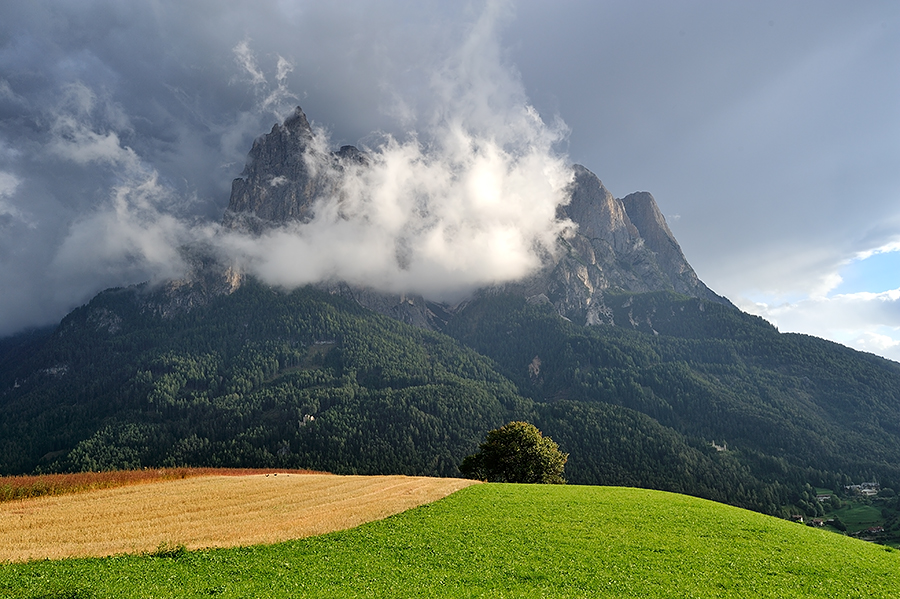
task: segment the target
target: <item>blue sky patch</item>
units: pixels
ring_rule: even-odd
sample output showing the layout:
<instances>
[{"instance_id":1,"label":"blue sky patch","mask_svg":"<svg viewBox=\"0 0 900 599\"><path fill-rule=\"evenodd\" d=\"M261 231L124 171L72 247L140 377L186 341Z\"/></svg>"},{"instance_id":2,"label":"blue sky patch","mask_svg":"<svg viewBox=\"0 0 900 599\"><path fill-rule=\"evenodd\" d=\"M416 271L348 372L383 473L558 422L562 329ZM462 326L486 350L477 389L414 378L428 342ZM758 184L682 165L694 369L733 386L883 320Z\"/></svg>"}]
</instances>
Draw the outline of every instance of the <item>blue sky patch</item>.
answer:
<instances>
[{"instance_id":1,"label":"blue sky patch","mask_svg":"<svg viewBox=\"0 0 900 599\"><path fill-rule=\"evenodd\" d=\"M900 288L900 251L885 253L875 254L865 259L852 262L846 266L840 271L840 275L843 279L842 283L832 291L831 295L864 292L877 293Z\"/></svg>"}]
</instances>

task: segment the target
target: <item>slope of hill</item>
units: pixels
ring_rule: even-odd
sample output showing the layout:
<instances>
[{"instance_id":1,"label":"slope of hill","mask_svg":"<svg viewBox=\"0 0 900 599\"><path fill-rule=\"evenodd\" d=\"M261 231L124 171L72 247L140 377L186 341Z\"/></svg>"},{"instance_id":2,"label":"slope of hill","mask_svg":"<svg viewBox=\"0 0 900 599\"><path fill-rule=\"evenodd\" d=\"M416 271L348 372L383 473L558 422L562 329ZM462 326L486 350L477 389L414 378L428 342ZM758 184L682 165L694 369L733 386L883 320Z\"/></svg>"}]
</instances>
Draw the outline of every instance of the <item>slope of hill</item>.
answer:
<instances>
[{"instance_id":1,"label":"slope of hill","mask_svg":"<svg viewBox=\"0 0 900 599\"><path fill-rule=\"evenodd\" d=\"M291 466L315 462L317 469L339 472L365 472L453 474L459 460L488 427L502 424L523 402L509 382L492 370L490 362L448 338L378 316L350 302L308 288L288 295L250 282L230 296L221 296L205 306L164 319L142 310L153 302L154 292L141 288L109 290L69 316L41 349L4 374L0 426L3 449L0 470L7 473L46 469L90 470L183 464Z\"/></svg>"},{"instance_id":2,"label":"slope of hill","mask_svg":"<svg viewBox=\"0 0 900 599\"><path fill-rule=\"evenodd\" d=\"M161 292L138 288L108 291L69 316L41 348L6 374L6 388L0 396L0 437L4 443L2 473L192 465L314 468L340 473L458 475L457 464L474 449L486 431L515 418L540 422L552 434L559 434L574 448L569 477L573 482L641 485L682 491L756 507L738 487L757 488L761 483L643 414L618 406L593 402L545 405L521 395L511 381L496 371L494 363L444 335L415 328L371 312L350 301L310 288L287 294L248 281L231 296L220 296L207 305L163 319L146 308L157 304Z\"/></svg>"},{"instance_id":3,"label":"slope of hill","mask_svg":"<svg viewBox=\"0 0 900 599\"><path fill-rule=\"evenodd\" d=\"M11 598L64 597L171 597L175 596L268 597L588 597L895 597L900 591L900 552L731 507L683 496L635 489L565 486L485 484L471 486L435 503L342 532L275 545L187 552L173 547L147 555L0 565L0 593Z\"/></svg>"},{"instance_id":4,"label":"slope of hill","mask_svg":"<svg viewBox=\"0 0 900 599\"><path fill-rule=\"evenodd\" d=\"M897 434L888 426L854 417L863 399L870 413L896 423L897 378L891 363L802 337L782 335L763 322L718 303L672 295L610 296L615 318L661 329L655 335L616 326L585 327L566 322L547 306L531 305L520 297L492 295L469 304L445 329L458 340L377 315L346 299L311 288L284 294L249 280L231 295L216 296L210 303L160 318L154 310L170 292L142 287L107 291L66 318L54 334L4 373L0 405L1 472L96 470L158 466L291 467L349 473L457 476L460 459L474 450L486 431L515 418L532 421L571 453L566 475L572 483L639 486L683 492L769 513L820 512L812 486L840 489L846 483L877 477L886 487L897 481ZM838 387L837 367L862 374L854 386ZM728 444L728 451L716 451L712 443Z\"/></svg>"},{"instance_id":5,"label":"slope of hill","mask_svg":"<svg viewBox=\"0 0 900 599\"><path fill-rule=\"evenodd\" d=\"M756 478L839 489L854 481L876 479L893 488L900 480L900 364L805 335L783 334L764 321L724 305L667 293L607 296L617 326L581 327L565 321L545 306L533 305L513 296L488 296L471 305L445 331L496 361L501 372L514 382L521 394L552 405L563 400L617 405L637 411L694 441L728 448L720 457L730 456L749 468Z\"/></svg>"}]
</instances>

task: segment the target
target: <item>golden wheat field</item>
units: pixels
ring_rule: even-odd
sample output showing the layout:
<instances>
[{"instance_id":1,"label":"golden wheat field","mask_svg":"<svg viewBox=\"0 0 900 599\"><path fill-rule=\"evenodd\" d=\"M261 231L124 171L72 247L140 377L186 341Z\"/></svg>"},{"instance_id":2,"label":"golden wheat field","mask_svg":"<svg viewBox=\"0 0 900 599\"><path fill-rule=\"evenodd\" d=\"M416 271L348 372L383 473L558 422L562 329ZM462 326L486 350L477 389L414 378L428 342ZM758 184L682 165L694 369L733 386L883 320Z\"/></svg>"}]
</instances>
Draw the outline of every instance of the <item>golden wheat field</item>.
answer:
<instances>
[{"instance_id":1,"label":"golden wheat field","mask_svg":"<svg viewBox=\"0 0 900 599\"><path fill-rule=\"evenodd\" d=\"M162 545L170 546L183 545L189 549L271 543L349 528L437 500L474 482L470 480L397 476L338 476L326 474L282 474L281 475L205 476L56 496L41 497L0 503L0 561L24 561L32 559L96 556L153 551Z\"/></svg>"}]
</instances>

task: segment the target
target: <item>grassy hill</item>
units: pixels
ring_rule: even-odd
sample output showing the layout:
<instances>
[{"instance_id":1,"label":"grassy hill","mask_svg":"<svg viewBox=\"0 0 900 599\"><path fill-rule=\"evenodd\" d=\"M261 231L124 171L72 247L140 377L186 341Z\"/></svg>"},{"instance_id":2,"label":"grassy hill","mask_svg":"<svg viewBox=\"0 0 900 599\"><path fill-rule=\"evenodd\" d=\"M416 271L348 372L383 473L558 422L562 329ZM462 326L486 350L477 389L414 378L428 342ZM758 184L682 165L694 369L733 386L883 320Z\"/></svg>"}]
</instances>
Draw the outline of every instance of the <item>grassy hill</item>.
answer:
<instances>
[{"instance_id":1,"label":"grassy hill","mask_svg":"<svg viewBox=\"0 0 900 599\"><path fill-rule=\"evenodd\" d=\"M662 492L627 488L485 484L467 488L435 503L347 531L274 545L189 552L173 547L148 555L0 565L0 596L13 598L196 597L454 597L896 597L900 592L900 552L895 550L705 500Z\"/></svg>"}]
</instances>

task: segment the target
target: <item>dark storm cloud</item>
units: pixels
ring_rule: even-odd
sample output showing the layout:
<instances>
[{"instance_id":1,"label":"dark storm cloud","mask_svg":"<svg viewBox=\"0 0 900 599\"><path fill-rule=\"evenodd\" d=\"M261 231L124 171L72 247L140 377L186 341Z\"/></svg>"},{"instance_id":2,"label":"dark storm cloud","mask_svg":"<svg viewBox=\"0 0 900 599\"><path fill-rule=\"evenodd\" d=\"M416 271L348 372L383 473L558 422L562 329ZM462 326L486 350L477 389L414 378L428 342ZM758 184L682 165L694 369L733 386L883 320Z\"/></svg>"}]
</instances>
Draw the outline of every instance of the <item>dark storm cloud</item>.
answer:
<instances>
[{"instance_id":1,"label":"dark storm cloud","mask_svg":"<svg viewBox=\"0 0 900 599\"><path fill-rule=\"evenodd\" d=\"M538 1L519 4L517 30L509 36L527 88L538 109L557 108L572 128L570 155L595 169L617 196L641 189L651 190L669 213L681 215L672 227L696 268L720 290L733 295L754 287L774 293L798 293L822 280L825 262L833 268L850 252L889 242L899 234L895 225L878 239L872 235L882 222L898 215L897 135L900 131L900 79L893 75L900 66L900 6L887 2L743 2L562 2L553 16ZM779 276L770 272L773 261L795 263ZM551 43L563 39L568 41L552 50Z\"/></svg>"},{"instance_id":2,"label":"dark storm cloud","mask_svg":"<svg viewBox=\"0 0 900 599\"><path fill-rule=\"evenodd\" d=\"M52 322L103 287L168 276L180 266L171 248L187 240L211 236L252 141L299 103L332 144L377 145L386 135L411 152L416 138L439 138L448 98L467 91L460 74L479 82L477 93L490 98L490 80L501 80L500 105L468 106L472 135L488 135L518 109L533 103L543 122L534 130L558 140L557 115L570 126L562 150L597 173L618 197L637 190L653 191L697 273L714 289L778 322L780 327L827 335L824 321L846 323L843 342L855 335L889 351L900 338L892 290L866 290L875 296L832 297L842 267L871 251L889 251L900 238L900 78L900 5L890 2L609 2L521 0L513 3L234 1L112 1L56 2L38 1L4 4L0 26L0 335L28 325ZM487 6L497 14L491 43L472 35ZM461 66L467 40L480 39L490 59Z\"/></svg>"},{"instance_id":3,"label":"dark storm cloud","mask_svg":"<svg viewBox=\"0 0 900 599\"><path fill-rule=\"evenodd\" d=\"M556 222L555 211L569 174L564 161L551 147L566 133L559 125L547 126L530 107L515 70L505 64L497 30L512 16L506 3L492 2L450 10L426 3L320 5L316 3L175 3L92 2L76 4L36 3L15 8L4 32L0 62L4 107L0 172L4 242L0 277L17 288L0 297L0 332L59 318L66 310L106 286L177 276L184 266L176 248L201 238L274 284L295 285L328 276L445 296L479 285L523 275L536 266L535 246L548 247L565 223ZM285 117L299 102L318 126L321 144L361 143L371 150L373 168L345 184L342 214L355 216L253 240L217 233L215 225L226 205L230 180L240 172L252 139ZM414 256L404 268L397 269L394 247L402 243ZM425 218L409 217L425 204Z\"/></svg>"}]
</instances>

